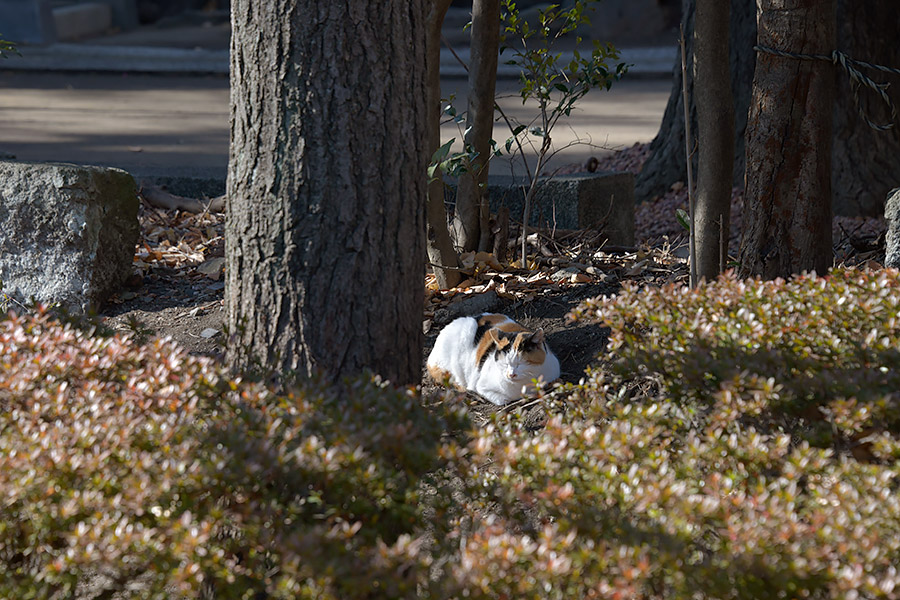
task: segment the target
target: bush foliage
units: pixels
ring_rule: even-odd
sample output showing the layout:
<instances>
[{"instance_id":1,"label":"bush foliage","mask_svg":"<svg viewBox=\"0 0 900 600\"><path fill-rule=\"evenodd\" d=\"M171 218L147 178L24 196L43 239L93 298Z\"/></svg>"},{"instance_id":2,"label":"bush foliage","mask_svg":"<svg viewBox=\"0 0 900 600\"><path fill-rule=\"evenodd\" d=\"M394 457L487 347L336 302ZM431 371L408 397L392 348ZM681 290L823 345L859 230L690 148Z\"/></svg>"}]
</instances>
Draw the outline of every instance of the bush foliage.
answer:
<instances>
[{"instance_id":1,"label":"bush foliage","mask_svg":"<svg viewBox=\"0 0 900 600\"><path fill-rule=\"evenodd\" d=\"M166 341L137 345L119 338L101 339L51 322L45 314L0 322L0 598L108 597L325 598L878 598L900 598L900 522L896 391L898 272L835 271L828 277L767 282L723 278L698 289L625 287L619 296L587 302L572 316L612 327L609 351L580 384L562 386L543 400L549 421L539 433L527 430L524 414L500 412L486 426L471 426L451 401L427 408L415 393L361 378L334 387L313 381L281 394L225 376L204 360L189 357Z\"/></svg>"},{"instance_id":2,"label":"bush foliage","mask_svg":"<svg viewBox=\"0 0 900 600\"><path fill-rule=\"evenodd\" d=\"M422 476L436 471L449 444L441 441L442 433L458 426L449 418L426 411L415 394L359 379L334 388L315 383L278 397L260 387L223 379L206 360L192 358L166 340L138 346L119 338L100 338L51 322L45 313L32 318L11 318L0 325L0 508L0 598L94 598L115 592L139 598L195 597L203 589L217 598L253 598L261 590L280 598L412 597L428 563L414 534L424 532Z\"/></svg>"}]
</instances>

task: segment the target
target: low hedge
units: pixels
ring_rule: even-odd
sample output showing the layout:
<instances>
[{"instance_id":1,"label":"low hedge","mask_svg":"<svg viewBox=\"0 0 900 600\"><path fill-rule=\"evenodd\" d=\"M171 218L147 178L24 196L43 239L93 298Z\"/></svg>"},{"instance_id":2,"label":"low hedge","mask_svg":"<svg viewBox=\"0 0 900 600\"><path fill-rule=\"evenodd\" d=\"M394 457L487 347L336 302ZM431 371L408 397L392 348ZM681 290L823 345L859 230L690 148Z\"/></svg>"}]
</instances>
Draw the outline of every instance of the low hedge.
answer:
<instances>
[{"instance_id":1,"label":"low hedge","mask_svg":"<svg viewBox=\"0 0 900 600\"><path fill-rule=\"evenodd\" d=\"M441 440L444 432L460 428L454 415L425 410L413 390L394 390L376 382L357 380L333 387L313 382L280 397L255 385L224 379L207 360L190 357L171 342L158 340L139 346L117 337L95 337L41 315L12 318L0 323L0 561L0 598L136 597L145 598L197 597L201 592L216 598L254 598L261 591L278 598L412 597L430 564L419 539L426 530L424 492L424 477L438 470L452 444Z\"/></svg>"},{"instance_id":2,"label":"low hedge","mask_svg":"<svg viewBox=\"0 0 900 600\"><path fill-rule=\"evenodd\" d=\"M362 378L334 386L311 381L283 395L231 378L162 340L139 346L119 338L98 338L52 322L45 314L0 322L0 598L65 598L69 597L364 598L900 598L900 522L896 387L898 272L835 271L827 277L768 282L723 278L698 289L625 287L618 297L588 301L572 316L612 327L610 350L580 384L561 386L542 400L549 419L541 432L529 431L523 413L500 411L487 426L471 427L449 394L444 403L425 408L416 393Z\"/></svg>"},{"instance_id":3,"label":"low hedge","mask_svg":"<svg viewBox=\"0 0 900 600\"><path fill-rule=\"evenodd\" d=\"M480 598L888 598L900 598L900 471L898 467L898 364L900 277L897 271L868 272L836 270L827 277L798 277L789 281L741 281L729 276L693 290L680 286L645 288L626 284L618 296L587 301L571 317L610 326L611 342L598 368L548 402L549 422L539 434L529 434L519 416L502 417L474 435L467 457L467 513L483 516L455 532L461 549L451 574L458 591Z\"/></svg>"}]
</instances>

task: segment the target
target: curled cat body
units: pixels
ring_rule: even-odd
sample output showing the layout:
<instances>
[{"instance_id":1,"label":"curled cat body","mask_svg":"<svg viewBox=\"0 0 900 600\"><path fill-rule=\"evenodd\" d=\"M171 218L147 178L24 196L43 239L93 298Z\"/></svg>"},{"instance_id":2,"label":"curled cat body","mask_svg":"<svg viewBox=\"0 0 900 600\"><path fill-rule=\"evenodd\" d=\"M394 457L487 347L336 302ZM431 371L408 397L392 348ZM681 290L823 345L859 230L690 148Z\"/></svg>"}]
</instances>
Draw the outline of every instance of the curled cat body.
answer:
<instances>
[{"instance_id":1,"label":"curled cat body","mask_svg":"<svg viewBox=\"0 0 900 600\"><path fill-rule=\"evenodd\" d=\"M486 313L478 317L461 317L448 324L440 333L426 363L429 374L437 382L449 382L459 388L475 392L494 404L501 405L534 393L533 379L542 378L544 382L551 382L560 376L560 363L547 344L542 330L531 332L505 315Z\"/></svg>"}]
</instances>

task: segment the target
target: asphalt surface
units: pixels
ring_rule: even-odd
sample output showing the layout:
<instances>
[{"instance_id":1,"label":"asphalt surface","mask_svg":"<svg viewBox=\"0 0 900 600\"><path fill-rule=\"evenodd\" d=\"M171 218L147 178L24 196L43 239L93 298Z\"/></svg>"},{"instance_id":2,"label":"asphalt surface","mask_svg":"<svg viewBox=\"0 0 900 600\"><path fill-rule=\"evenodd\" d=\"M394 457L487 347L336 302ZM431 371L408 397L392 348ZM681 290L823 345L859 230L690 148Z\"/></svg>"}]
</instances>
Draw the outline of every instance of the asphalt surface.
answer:
<instances>
[{"instance_id":1,"label":"asphalt surface","mask_svg":"<svg viewBox=\"0 0 900 600\"><path fill-rule=\"evenodd\" d=\"M22 56L0 60L0 155L27 161L57 161L120 167L139 177L190 177L224 179L227 168L229 135L228 27L221 25L164 29L144 28L74 44L21 48ZM651 140L657 132L670 91L674 54L670 48L627 48L624 59L633 63L635 75L615 84L611 91L595 91L586 96L569 119L561 122L552 136L556 149L578 140L589 143L568 147L557 156L553 165L584 161L589 156ZM515 79L505 72L497 84L502 106L511 117L527 123L537 115L536 108L522 105ZM446 98L455 93L455 106L465 109L466 82L455 58L447 52L442 58L442 87ZM462 133L451 122L442 127L444 139L461 138ZM505 140L510 134L498 123L494 139ZM508 173L511 166L499 162L492 172Z\"/></svg>"}]
</instances>

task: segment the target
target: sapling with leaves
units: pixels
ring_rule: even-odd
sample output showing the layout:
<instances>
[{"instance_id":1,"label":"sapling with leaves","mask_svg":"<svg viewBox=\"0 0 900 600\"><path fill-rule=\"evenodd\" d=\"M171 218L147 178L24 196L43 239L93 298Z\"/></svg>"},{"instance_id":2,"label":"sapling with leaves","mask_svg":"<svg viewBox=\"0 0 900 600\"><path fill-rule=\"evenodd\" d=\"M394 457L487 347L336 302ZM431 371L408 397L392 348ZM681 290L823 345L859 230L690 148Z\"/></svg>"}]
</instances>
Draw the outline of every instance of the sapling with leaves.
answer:
<instances>
[{"instance_id":1,"label":"sapling with leaves","mask_svg":"<svg viewBox=\"0 0 900 600\"><path fill-rule=\"evenodd\" d=\"M613 67L608 64L620 57L614 46L594 41L592 51L583 55L576 47L568 64L561 64L561 52L554 52L554 46L565 36L575 33L578 28L590 23L587 12L597 0L576 0L572 6L564 10L557 4L550 5L538 12L538 23L533 27L522 15L513 0L502 0L500 52L510 51L510 58L506 63L520 67L521 95L523 103L537 103L537 114L530 122L522 123L507 115L495 100L493 108L509 129L510 135L501 146L494 140L490 141L491 155L479 160L484 154L466 142L469 138L469 127L464 133L461 128L466 120L453 106L452 101L442 101L442 113L457 123L463 143L462 151L451 151L457 137L445 143L434 152L429 170L429 179L436 182L442 174L457 176L476 168L481 176L485 176L492 158L506 154L521 159L528 181L522 189L524 200L521 265L527 269L527 226L533 201L542 182L539 178L547 163L557 153L583 140L553 149L551 134L563 116L568 117L575 108L577 102L593 88L602 87L607 89L627 72L627 65L620 63ZM537 157L532 165L526 148L530 148ZM576 46L584 40L576 35ZM479 93L474 88L469 94Z\"/></svg>"},{"instance_id":2,"label":"sapling with leaves","mask_svg":"<svg viewBox=\"0 0 900 600\"><path fill-rule=\"evenodd\" d=\"M537 103L538 114L531 123L523 124L511 119L497 106L498 111L511 132L502 149L519 155L525 168L528 184L523 188L524 206L522 218L522 267L528 269L527 252L527 229L532 203L541 184L539 177L550 158L565 147L553 150L551 134L561 118L569 116L579 100L593 88L602 87L607 89L627 72L627 65L621 62L613 68L607 64L620 58L618 52L612 44L603 44L595 39L590 54L583 55L577 48L573 50L573 59L566 65L561 64L561 52L554 52L554 46L565 36L590 23L586 13L596 0L576 0L570 8L564 10L557 4L552 4L539 11L537 25L532 25L521 14L513 0L503 0L501 19L501 54L508 49L513 57L505 63L520 67L521 95L524 104L530 101ZM525 145L535 150L536 160L533 166L529 165ZM576 46L583 41L581 36L575 35ZM503 153L498 147L496 153Z\"/></svg>"},{"instance_id":3,"label":"sapling with leaves","mask_svg":"<svg viewBox=\"0 0 900 600\"><path fill-rule=\"evenodd\" d=\"M20 55L19 51L17 49L15 44L0 38L0 58L8 58L10 53Z\"/></svg>"}]
</instances>

